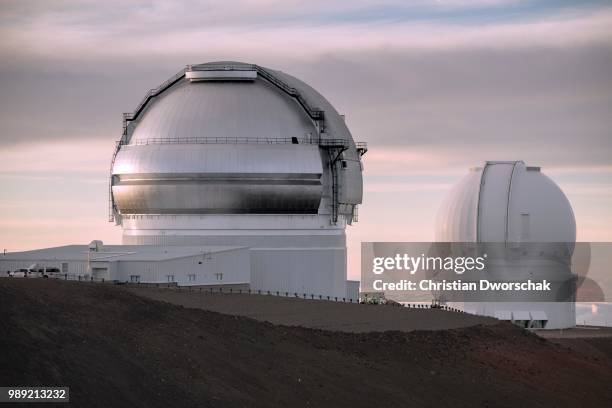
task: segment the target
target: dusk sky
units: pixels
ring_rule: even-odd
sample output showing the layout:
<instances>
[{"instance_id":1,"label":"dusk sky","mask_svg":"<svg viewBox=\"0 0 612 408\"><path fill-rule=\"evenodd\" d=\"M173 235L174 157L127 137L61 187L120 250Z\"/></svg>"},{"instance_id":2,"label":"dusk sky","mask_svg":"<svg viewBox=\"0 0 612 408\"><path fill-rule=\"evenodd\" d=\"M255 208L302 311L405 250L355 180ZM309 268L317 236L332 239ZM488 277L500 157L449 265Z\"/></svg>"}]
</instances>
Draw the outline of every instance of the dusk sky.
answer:
<instances>
[{"instance_id":1,"label":"dusk sky","mask_svg":"<svg viewBox=\"0 0 612 408\"><path fill-rule=\"evenodd\" d=\"M349 278L358 278L360 241L432 241L436 211L448 189L472 167L486 160L520 160L539 167L563 188L575 211L579 241L612 241L612 2L598 1L435 0L399 1L271 1L191 2L159 1L0 1L0 250L14 251L98 240L120 244L121 229L108 222L108 174L114 142L120 138L122 113L132 111L149 88L154 88L187 64L224 60L251 62L290 73L318 89L344 115L355 140L368 142L370 150L365 157L364 203L360 208L358 224L347 229L349 240Z\"/></svg>"}]
</instances>

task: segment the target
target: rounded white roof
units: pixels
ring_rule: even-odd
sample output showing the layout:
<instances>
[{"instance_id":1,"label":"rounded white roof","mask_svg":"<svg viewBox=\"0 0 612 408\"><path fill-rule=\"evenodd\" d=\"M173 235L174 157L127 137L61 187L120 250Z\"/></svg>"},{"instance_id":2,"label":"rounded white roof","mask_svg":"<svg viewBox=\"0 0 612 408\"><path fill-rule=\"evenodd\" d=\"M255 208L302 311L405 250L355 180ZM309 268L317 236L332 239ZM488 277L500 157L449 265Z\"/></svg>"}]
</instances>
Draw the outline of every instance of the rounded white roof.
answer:
<instances>
[{"instance_id":1,"label":"rounded white roof","mask_svg":"<svg viewBox=\"0 0 612 408\"><path fill-rule=\"evenodd\" d=\"M575 242L576 234L575 218L569 201L559 187L537 167L528 167L521 161L513 162L486 162L484 167L474 168L452 189L439 210L436 225L436 241L455 242Z\"/></svg>"}]
</instances>

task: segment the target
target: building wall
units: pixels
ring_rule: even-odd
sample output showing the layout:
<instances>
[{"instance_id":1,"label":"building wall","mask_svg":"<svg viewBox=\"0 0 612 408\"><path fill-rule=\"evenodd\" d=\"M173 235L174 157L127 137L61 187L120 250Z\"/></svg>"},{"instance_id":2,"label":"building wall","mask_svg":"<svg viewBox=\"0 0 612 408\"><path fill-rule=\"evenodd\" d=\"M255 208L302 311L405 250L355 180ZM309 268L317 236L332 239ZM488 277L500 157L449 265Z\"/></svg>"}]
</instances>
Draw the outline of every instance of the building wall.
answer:
<instances>
[{"instance_id":1,"label":"building wall","mask_svg":"<svg viewBox=\"0 0 612 408\"><path fill-rule=\"evenodd\" d=\"M540 312L544 312L548 320L545 329L558 329L574 327L576 324L575 302L466 302L464 306L464 310L469 313L487 316L496 317L499 312L510 312L514 313L521 312L527 312L531 313Z\"/></svg>"},{"instance_id":2,"label":"building wall","mask_svg":"<svg viewBox=\"0 0 612 408\"><path fill-rule=\"evenodd\" d=\"M343 222L336 226L330 225L328 216L296 215L270 215L260 216L226 215L205 216L189 215L171 216L128 216L123 222L124 234L122 243L136 245L163 245L244 246L250 248L250 281L252 290L326 296L342 298L346 296L346 237ZM163 276L161 282L167 282Z\"/></svg>"},{"instance_id":3,"label":"building wall","mask_svg":"<svg viewBox=\"0 0 612 408\"><path fill-rule=\"evenodd\" d=\"M341 298L346 296L346 249L342 247L330 248L259 248L251 250L251 284L253 289L293 294L321 295Z\"/></svg>"},{"instance_id":4,"label":"building wall","mask_svg":"<svg viewBox=\"0 0 612 408\"><path fill-rule=\"evenodd\" d=\"M347 280L346 283L347 288L346 289L346 297L347 299L351 299L354 301L358 300L359 298L360 281L355 281Z\"/></svg>"},{"instance_id":5,"label":"building wall","mask_svg":"<svg viewBox=\"0 0 612 408\"><path fill-rule=\"evenodd\" d=\"M0 274L6 277L7 271L13 271L17 269L28 268L34 264L37 264L36 268L52 267L56 267L60 269L62 273L66 273L71 276L86 275L87 267L87 262L83 261L65 260L58 259L48 260L43 259L37 260L4 260L0 259Z\"/></svg>"},{"instance_id":6,"label":"building wall","mask_svg":"<svg viewBox=\"0 0 612 408\"><path fill-rule=\"evenodd\" d=\"M131 276L139 276L142 283L160 283L175 282L180 286L193 285L212 285L227 284L248 283L250 276L250 266L248 249L241 249L212 253L208 255L198 255L162 261L119 261L116 273L112 279L131 282Z\"/></svg>"},{"instance_id":7,"label":"building wall","mask_svg":"<svg viewBox=\"0 0 612 408\"><path fill-rule=\"evenodd\" d=\"M333 236L297 236L293 244L304 244L308 246L276 247L242 248L165 260L103 260L91 262L91 273L96 280L102 280L129 282L136 280L142 283L164 283L173 282L181 286L214 285L230 285L247 284L252 290L256 290L294 294L294 293L335 298L356 299L358 291L358 281L347 287L346 274L346 256L345 237L343 233ZM49 262L32 260L22 261L0 261L0 271L12 270L29 267L35 262L40 266L53 266L62 270L62 264L66 264L68 273L73 279L88 274L87 261L70 261L54 260ZM313 246L318 242L321 246Z\"/></svg>"}]
</instances>

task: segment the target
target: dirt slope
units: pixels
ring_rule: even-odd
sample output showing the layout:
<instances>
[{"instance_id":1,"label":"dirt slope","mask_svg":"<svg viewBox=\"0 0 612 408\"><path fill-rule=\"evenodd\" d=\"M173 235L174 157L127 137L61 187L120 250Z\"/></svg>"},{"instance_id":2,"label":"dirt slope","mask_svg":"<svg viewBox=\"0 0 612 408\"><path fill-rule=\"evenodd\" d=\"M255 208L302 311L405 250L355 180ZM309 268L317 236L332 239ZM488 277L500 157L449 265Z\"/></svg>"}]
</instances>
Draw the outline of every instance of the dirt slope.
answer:
<instances>
[{"instance_id":1,"label":"dirt slope","mask_svg":"<svg viewBox=\"0 0 612 408\"><path fill-rule=\"evenodd\" d=\"M486 325L498 323L496 319L460 313L451 313L438 309L413 309L389 306L361 305L360 304L304 299L278 296L235 294L208 294L204 292L158 288L129 287L129 290L138 295L190 308L197 308L226 314L249 317L258 320L278 324L357 333L362 332L399 330L397 331L434 330L467 327L481 324Z\"/></svg>"},{"instance_id":2,"label":"dirt slope","mask_svg":"<svg viewBox=\"0 0 612 408\"><path fill-rule=\"evenodd\" d=\"M0 385L67 385L71 387L72 406L89 407L131 406L138 407L343 406L359 407L462 406L612 406L612 365L609 360L587 357L506 324L434 331L367 333L344 333L283 326L196 309L189 309L140 297L118 287L45 280L0 279Z\"/></svg>"}]
</instances>

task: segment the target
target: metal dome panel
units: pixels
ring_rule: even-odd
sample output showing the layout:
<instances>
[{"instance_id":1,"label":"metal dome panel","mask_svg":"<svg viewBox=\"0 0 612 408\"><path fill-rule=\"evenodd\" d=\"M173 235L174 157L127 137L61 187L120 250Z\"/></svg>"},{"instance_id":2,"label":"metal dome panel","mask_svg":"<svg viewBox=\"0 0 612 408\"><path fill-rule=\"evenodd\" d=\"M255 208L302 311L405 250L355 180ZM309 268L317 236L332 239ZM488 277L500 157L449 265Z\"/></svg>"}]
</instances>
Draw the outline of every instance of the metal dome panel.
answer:
<instances>
[{"instance_id":1,"label":"metal dome panel","mask_svg":"<svg viewBox=\"0 0 612 408\"><path fill-rule=\"evenodd\" d=\"M113 193L118 207L123 214L209 214L224 213L228 214L243 213L317 213L322 193L321 175L323 171L318 146L285 144L281 145L176 144L172 145L158 144L159 145L126 146L118 153L115 163Z\"/></svg>"},{"instance_id":2,"label":"metal dome panel","mask_svg":"<svg viewBox=\"0 0 612 408\"><path fill-rule=\"evenodd\" d=\"M155 102L146 108L140 119L133 124L134 128L130 142L161 138L190 138L213 137L248 138L303 138L317 133L314 125L292 98L276 90L274 86L264 81L244 82L195 82L183 81L156 98Z\"/></svg>"}]
</instances>

